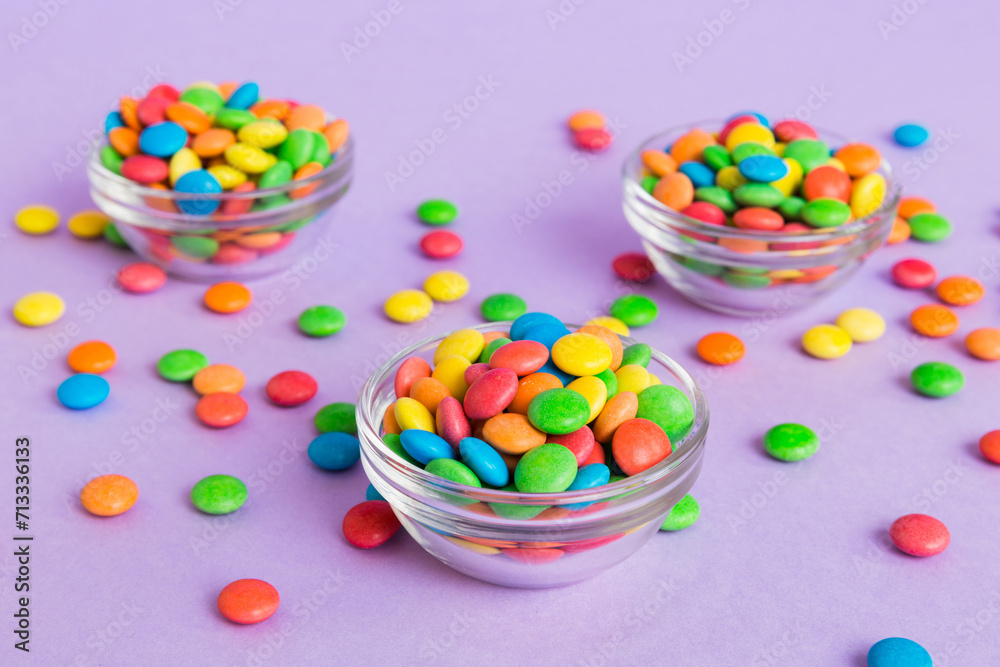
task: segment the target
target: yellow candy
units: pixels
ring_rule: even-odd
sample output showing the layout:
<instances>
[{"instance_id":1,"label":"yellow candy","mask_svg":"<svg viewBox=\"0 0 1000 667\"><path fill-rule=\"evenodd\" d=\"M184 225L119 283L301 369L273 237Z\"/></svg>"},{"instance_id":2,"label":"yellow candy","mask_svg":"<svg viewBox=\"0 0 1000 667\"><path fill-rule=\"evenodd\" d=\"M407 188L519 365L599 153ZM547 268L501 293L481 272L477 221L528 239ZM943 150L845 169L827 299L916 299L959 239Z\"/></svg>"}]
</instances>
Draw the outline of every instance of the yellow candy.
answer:
<instances>
[{"instance_id":1,"label":"yellow candy","mask_svg":"<svg viewBox=\"0 0 1000 667\"><path fill-rule=\"evenodd\" d=\"M171 184L175 184L180 177L189 172L198 170L202 168L202 162L199 156L190 148L184 147L177 151L171 158L169 162L169 179Z\"/></svg>"},{"instance_id":2,"label":"yellow candy","mask_svg":"<svg viewBox=\"0 0 1000 667\"><path fill-rule=\"evenodd\" d=\"M441 341L435 351L433 361L436 366L443 358L455 355L460 355L473 363L477 361L485 346L485 342L482 333L474 329L461 329L451 333Z\"/></svg>"},{"instance_id":3,"label":"yellow candy","mask_svg":"<svg viewBox=\"0 0 1000 667\"><path fill-rule=\"evenodd\" d=\"M31 205L22 208L16 212L14 219L15 225L23 232L34 235L46 234L54 230L59 225L59 214L55 209L42 205Z\"/></svg>"},{"instance_id":4,"label":"yellow candy","mask_svg":"<svg viewBox=\"0 0 1000 667\"><path fill-rule=\"evenodd\" d=\"M831 157L826 164L827 165L835 168L841 171L846 172L846 167L840 159L833 157Z\"/></svg>"},{"instance_id":5,"label":"yellow candy","mask_svg":"<svg viewBox=\"0 0 1000 667\"><path fill-rule=\"evenodd\" d=\"M726 140L726 147L731 153L737 145L748 141L760 143L768 148L773 149L775 145L775 140L772 132L766 127L757 123L748 122L739 125L730 132Z\"/></svg>"},{"instance_id":6,"label":"yellow candy","mask_svg":"<svg viewBox=\"0 0 1000 667\"><path fill-rule=\"evenodd\" d=\"M397 400L393 410L397 423L402 430L411 429L417 429L436 433L435 419L429 410L421 403L413 398L404 397Z\"/></svg>"},{"instance_id":7,"label":"yellow candy","mask_svg":"<svg viewBox=\"0 0 1000 667\"><path fill-rule=\"evenodd\" d=\"M812 356L822 359L835 359L844 355L852 348L852 341L849 333L839 326L828 324L822 324L810 328L804 335L802 339L803 349Z\"/></svg>"},{"instance_id":8,"label":"yellow candy","mask_svg":"<svg viewBox=\"0 0 1000 667\"><path fill-rule=\"evenodd\" d=\"M68 220L67 227L74 236L85 239L94 239L103 237L104 228L111 222L109 217L100 211L94 210L85 210L75 214Z\"/></svg>"},{"instance_id":9,"label":"yellow candy","mask_svg":"<svg viewBox=\"0 0 1000 667\"><path fill-rule=\"evenodd\" d=\"M878 173L869 173L856 181L853 186L850 203L852 213L857 220L875 212L881 205L886 193L886 183L884 177Z\"/></svg>"},{"instance_id":10,"label":"yellow candy","mask_svg":"<svg viewBox=\"0 0 1000 667\"><path fill-rule=\"evenodd\" d=\"M783 162L788 166L789 170L787 174L782 178L771 183L772 186L777 188L787 197L791 196L795 190L803 181L803 170L800 163L796 160L784 159Z\"/></svg>"},{"instance_id":11,"label":"yellow candy","mask_svg":"<svg viewBox=\"0 0 1000 667\"><path fill-rule=\"evenodd\" d=\"M284 142L288 135L288 130L282 123L272 120L258 120L247 123L238 129L237 134L238 141L248 145L265 149L277 146Z\"/></svg>"},{"instance_id":12,"label":"yellow candy","mask_svg":"<svg viewBox=\"0 0 1000 667\"><path fill-rule=\"evenodd\" d=\"M465 371L471 364L470 360L461 354L455 354L441 358L436 364L431 377L443 383L448 389L451 395L462 402L469 387L465 379Z\"/></svg>"},{"instance_id":13,"label":"yellow candy","mask_svg":"<svg viewBox=\"0 0 1000 667\"><path fill-rule=\"evenodd\" d=\"M588 423L596 419L604 407L607 400L607 387L601 379L593 376L585 376L578 378L567 385L566 388L577 392L584 396L590 407L590 414L588 419Z\"/></svg>"},{"instance_id":14,"label":"yellow candy","mask_svg":"<svg viewBox=\"0 0 1000 667\"><path fill-rule=\"evenodd\" d=\"M62 316L65 308L64 303L58 295L48 292L34 292L21 297L15 304L13 308L14 318L23 325L34 327L43 326L54 322Z\"/></svg>"},{"instance_id":15,"label":"yellow candy","mask_svg":"<svg viewBox=\"0 0 1000 667\"><path fill-rule=\"evenodd\" d=\"M836 321L836 325L845 330L852 340L859 343L877 340L884 334L886 327L884 319L875 311L864 308L855 308L842 312Z\"/></svg>"},{"instance_id":16,"label":"yellow candy","mask_svg":"<svg viewBox=\"0 0 1000 667\"><path fill-rule=\"evenodd\" d=\"M481 555L493 555L501 553L501 549L494 547L475 543L455 537L449 536L443 536L448 540L456 545Z\"/></svg>"},{"instance_id":17,"label":"yellow candy","mask_svg":"<svg viewBox=\"0 0 1000 667\"><path fill-rule=\"evenodd\" d=\"M734 190L738 187L747 183L748 181L739 171L738 166L733 165L721 168L716 175L716 185L730 191Z\"/></svg>"},{"instance_id":18,"label":"yellow candy","mask_svg":"<svg viewBox=\"0 0 1000 667\"><path fill-rule=\"evenodd\" d=\"M389 297L384 305L384 311L389 318L397 322L407 323L419 321L429 315L433 307L431 299L425 292L418 290L402 290Z\"/></svg>"},{"instance_id":19,"label":"yellow candy","mask_svg":"<svg viewBox=\"0 0 1000 667\"><path fill-rule=\"evenodd\" d=\"M629 327L621 320L615 317L609 316L598 316L589 320L584 324L592 326L602 326L610 330L619 335L628 336L630 335Z\"/></svg>"},{"instance_id":20,"label":"yellow candy","mask_svg":"<svg viewBox=\"0 0 1000 667\"><path fill-rule=\"evenodd\" d=\"M778 279L794 279L802 277L806 275L803 271L795 269L778 269L769 271L767 275L770 277Z\"/></svg>"},{"instance_id":21,"label":"yellow candy","mask_svg":"<svg viewBox=\"0 0 1000 667\"><path fill-rule=\"evenodd\" d=\"M651 373L650 374L650 386L661 385L662 381L655 375Z\"/></svg>"},{"instance_id":22,"label":"yellow candy","mask_svg":"<svg viewBox=\"0 0 1000 667\"><path fill-rule=\"evenodd\" d=\"M423 286L424 290L437 302L450 302L458 300L469 291L469 280L463 275L453 271L441 271L433 274L427 278Z\"/></svg>"},{"instance_id":23,"label":"yellow candy","mask_svg":"<svg viewBox=\"0 0 1000 667\"><path fill-rule=\"evenodd\" d=\"M207 170L217 179L224 190L230 190L245 182L248 178L246 174L238 169L227 164L222 165L215 165Z\"/></svg>"},{"instance_id":24,"label":"yellow candy","mask_svg":"<svg viewBox=\"0 0 1000 667\"><path fill-rule=\"evenodd\" d=\"M619 367L615 374L618 386L618 393L627 391L637 394L647 387L651 385L651 375L645 367L634 364Z\"/></svg>"},{"instance_id":25,"label":"yellow candy","mask_svg":"<svg viewBox=\"0 0 1000 667\"><path fill-rule=\"evenodd\" d=\"M572 333L559 338L551 348L551 359L560 370L575 376L595 375L607 369L612 364L612 352L607 343L599 338L590 334L582 333Z\"/></svg>"},{"instance_id":26,"label":"yellow candy","mask_svg":"<svg viewBox=\"0 0 1000 667\"><path fill-rule=\"evenodd\" d=\"M779 157L783 157L787 144L783 142L776 142L773 148L775 154Z\"/></svg>"},{"instance_id":27,"label":"yellow candy","mask_svg":"<svg viewBox=\"0 0 1000 667\"><path fill-rule=\"evenodd\" d=\"M253 174L263 173L276 161L276 157L255 146L243 143L235 143L226 148L224 155L227 162L233 167L246 173Z\"/></svg>"}]
</instances>

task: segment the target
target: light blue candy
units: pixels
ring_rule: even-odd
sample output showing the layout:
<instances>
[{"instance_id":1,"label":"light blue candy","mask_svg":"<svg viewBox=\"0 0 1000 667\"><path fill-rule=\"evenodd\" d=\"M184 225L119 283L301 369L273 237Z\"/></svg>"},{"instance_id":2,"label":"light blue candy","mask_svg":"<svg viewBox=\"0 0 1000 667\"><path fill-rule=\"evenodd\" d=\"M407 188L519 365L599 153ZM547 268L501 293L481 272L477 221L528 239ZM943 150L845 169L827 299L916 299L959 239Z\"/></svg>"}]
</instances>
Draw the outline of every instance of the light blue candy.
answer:
<instances>
[{"instance_id":1,"label":"light blue candy","mask_svg":"<svg viewBox=\"0 0 1000 667\"><path fill-rule=\"evenodd\" d=\"M769 183L779 180L788 174L789 168L780 157L768 155L753 155L742 160L738 165L739 173L752 182Z\"/></svg>"},{"instance_id":2,"label":"light blue candy","mask_svg":"<svg viewBox=\"0 0 1000 667\"><path fill-rule=\"evenodd\" d=\"M445 458L450 459L456 459L454 451L448 442L436 434L418 429L405 429L400 435L401 444L406 452L417 461L424 465L435 459Z\"/></svg>"},{"instance_id":3,"label":"light blue candy","mask_svg":"<svg viewBox=\"0 0 1000 667\"><path fill-rule=\"evenodd\" d=\"M124 126L124 122L119 112L117 111L112 111L107 114L104 129L106 133L115 128Z\"/></svg>"},{"instance_id":4,"label":"light blue candy","mask_svg":"<svg viewBox=\"0 0 1000 667\"><path fill-rule=\"evenodd\" d=\"M104 378L94 374L81 373L72 376L63 381L57 389L57 399L66 407L77 410L93 408L101 403L108 397L110 390L109 383Z\"/></svg>"},{"instance_id":5,"label":"light blue candy","mask_svg":"<svg viewBox=\"0 0 1000 667\"><path fill-rule=\"evenodd\" d=\"M360 444L358 438L344 432L334 431L321 434L312 440L307 449L307 455L314 464L326 470L345 470L356 464L360 457Z\"/></svg>"},{"instance_id":6,"label":"light blue candy","mask_svg":"<svg viewBox=\"0 0 1000 667\"><path fill-rule=\"evenodd\" d=\"M689 177L695 188L715 186L715 172L705 164L693 161L683 162L677 170Z\"/></svg>"},{"instance_id":7,"label":"light blue candy","mask_svg":"<svg viewBox=\"0 0 1000 667\"><path fill-rule=\"evenodd\" d=\"M896 128L894 132L894 139L900 145L906 147L916 147L926 142L929 137L929 131L923 126L916 124L905 124Z\"/></svg>"},{"instance_id":8,"label":"light blue candy","mask_svg":"<svg viewBox=\"0 0 1000 667\"><path fill-rule=\"evenodd\" d=\"M522 334L521 340L529 340L541 343L547 347L550 351L555 342L571 332L566 326L560 323L558 325L546 322L532 327Z\"/></svg>"},{"instance_id":9,"label":"light blue candy","mask_svg":"<svg viewBox=\"0 0 1000 667\"><path fill-rule=\"evenodd\" d=\"M919 644L906 638L893 637L880 640L871 647L867 655L867 661L868 667L932 667L932 659L929 653Z\"/></svg>"},{"instance_id":10,"label":"light blue candy","mask_svg":"<svg viewBox=\"0 0 1000 667\"><path fill-rule=\"evenodd\" d=\"M222 187L218 180L207 170L200 169L187 172L178 179L174 186L174 191L179 192L197 194L217 194L222 192ZM212 213L219 207L219 199L193 198L195 199L178 199L177 204L182 212L193 215L207 215Z\"/></svg>"},{"instance_id":11,"label":"light blue candy","mask_svg":"<svg viewBox=\"0 0 1000 667\"><path fill-rule=\"evenodd\" d=\"M370 501L373 500L386 500L375 487L370 483L366 491L366 500Z\"/></svg>"},{"instance_id":12,"label":"light blue candy","mask_svg":"<svg viewBox=\"0 0 1000 667\"><path fill-rule=\"evenodd\" d=\"M541 324L552 324L561 326L565 328L563 324L559 319L548 313L530 312L522 315L513 321L510 331L510 339L514 341L523 339L524 334L530 329Z\"/></svg>"},{"instance_id":13,"label":"light blue candy","mask_svg":"<svg viewBox=\"0 0 1000 667\"><path fill-rule=\"evenodd\" d=\"M566 490L569 491L575 491L595 488L607 484L610 479L611 472L608 466L600 463L594 463L583 467L579 469L576 476L571 484ZM564 506L570 510L577 510L582 509L592 504L588 502L576 503ZM602 446L598 443L594 445L599 447Z\"/></svg>"},{"instance_id":14,"label":"light blue candy","mask_svg":"<svg viewBox=\"0 0 1000 667\"><path fill-rule=\"evenodd\" d=\"M257 102L259 98L259 88L257 83L249 82L241 85L232 93L225 105L228 108L245 110Z\"/></svg>"},{"instance_id":15,"label":"light blue candy","mask_svg":"<svg viewBox=\"0 0 1000 667\"><path fill-rule=\"evenodd\" d=\"M186 145L188 137L187 131L180 125L172 121L164 121L147 127L139 134L139 149L146 154L163 158L170 157Z\"/></svg>"},{"instance_id":16,"label":"light blue candy","mask_svg":"<svg viewBox=\"0 0 1000 667\"><path fill-rule=\"evenodd\" d=\"M509 471L503 458L495 449L485 442L477 438L471 437L465 437L459 443L459 450L463 463L470 468L481 481L490 486L499 488L507 485L509 481Z\"/></svg>"}]
</instances>

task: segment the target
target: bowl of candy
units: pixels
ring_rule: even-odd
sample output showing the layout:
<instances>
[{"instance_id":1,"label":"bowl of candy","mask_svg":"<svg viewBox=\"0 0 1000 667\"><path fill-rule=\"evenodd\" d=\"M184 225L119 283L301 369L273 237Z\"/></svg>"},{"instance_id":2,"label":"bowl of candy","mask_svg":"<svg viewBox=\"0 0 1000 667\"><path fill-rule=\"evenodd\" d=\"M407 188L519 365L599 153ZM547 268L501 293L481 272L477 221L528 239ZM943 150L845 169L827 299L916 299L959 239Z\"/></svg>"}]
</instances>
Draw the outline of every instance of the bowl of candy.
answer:
<instances>
[{"instance_id":1,"label":"bowl of candy","mask_svg":"<svg viewBox=\"0 0 1000 667\"><path fill-rule=\"evenodd\" d=\"M690 300L709 309L740 316L778 313L812 303L842 285L887 238L895 220L900 193L890 167L874 147L818 130L799 120L786 120L770 125L763 116L747 112L724 121L706 121L674 128L648 139L625 161L623 207L627 221L639 234L650 260L671 286Z\"/></svg>"},{"instance_id":2,"label":"bowl of candy","mask_svg":"<svg viewBox=\"0 0 1000 667\"><path fill-rule=\"evenodd\" d=\"M329 209L344 195L352 179L353 147L346 120L329 117L322 108L281 99L261 99L257 84L195 84L182 91L164 83L155 87L141 100L126 96L105 121L106 139L87 164L91 195L96 205L114 221L114 230L141 257L184 279L212 281L228 278L254 278L283 269L308 250L331 245L322 238L330 223Z\"/></svg>"},{"instance_id":3,"label":"bowl of candy","mask_svg":"<svg viewBox=\"0 0 1000 667\"><path fill-rule=\"evenodd\" d=\"M566 585L594 576L631 556L658 531L673 507L686 496L700 471L709 417L706 399L691 375L667 355L602 327L567 325L549 314L529 313L512 322L482 325L419 342L390 359L367 380L358 399L357 416L362 462L375 490L388 502L405 529L431 556L473 578L509 587L538 588Z\"/></svg>"}]
</instances>

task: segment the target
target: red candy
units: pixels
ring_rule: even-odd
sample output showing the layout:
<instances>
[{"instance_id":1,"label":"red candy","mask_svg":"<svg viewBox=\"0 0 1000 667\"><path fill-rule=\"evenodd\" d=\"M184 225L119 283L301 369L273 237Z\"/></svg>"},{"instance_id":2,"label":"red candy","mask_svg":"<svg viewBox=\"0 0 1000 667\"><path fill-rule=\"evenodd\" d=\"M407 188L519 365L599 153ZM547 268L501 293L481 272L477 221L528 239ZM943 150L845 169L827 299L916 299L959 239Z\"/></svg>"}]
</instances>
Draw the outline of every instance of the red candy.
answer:
<instances>
[{"instance_id":1,"label":"red candy","mask_svg":"<svg viewBox=\"0 0 1000 667\"><path fill-rule=\"evenodd\" d=\"M749 230L768 231L774 231L779 230L785 225L784 220L781 214L770 209L759 207L748 207L740 210L735 213L733 217L733 222L736 227Z\"/></svg>"},{"instance_id":2,"label":"red candy","mask_svg":"<svg viewBox=\"0 0 1000 667\"><path fill-rule=\"evenodd\" d=\"M706 223L716 225L725 225L726 221L725 213L717 206L710 202L694 202L683 208L680 212L685 215Z\"/></svg>"},{"instance_id":3,"label":"red candy","mask_svg":"<svg viewBox=\"0 0 1000 667\"><path fill-rule=\"evenodd\" d=\"M559 435L548 434L546 442L560 444L564 446L572 452L576 458L578 467L582 467L589 462L603 462L603 447L595 447L596 441L591 428L585 425L569 434ZM601 461L588 461L593 457L595 448L601 450Z\"/></svg>"},{"instance_id":4,"label":"red candy","mask_svg":"<svg viewBox=\"0 0 1000 667\"><path fill-rule=\"evenodd\" d=\"M251 261L258 257L258 252L254 249L250 248L246 248L235 243L222 243L215 255L211 259L212 263L230 265L243 263Z\"/></svg>"},{"instance_id":5,"label":"red candy","mask_svg":"<svg viewBox=\"0 0 1000 667\"><path fill-rule=\"evenodd\" d=\"M597 445L595 445L587 459L579 464L579 468L595 463L606 464L606 454L603 446Z\"/></svg>"},{"instance_id":6,"label":"red candy","mask_svg":"<svg viewBox=\"0 0 1000 667\"><path fill-rule=\"evenodd\" d=\"M552 562L563 556L565 552L559 549L552 548L540 549L530 549L506 548L502 550L503 554L517 561L531 565L538 565Z\"/></svg>"},{"instance_id":7,"label":"red candy","mask_svg":"<svg viewBox=\"0 0 1000 667\"><path fill-rule=\"evenodd\" d=\"M484 374L490 370L490 365L487 363L476 363L467 367L464 373L464 378L467 385L470 386Z\"/></svg>"},{"instance_id":8,"label":"red candy","mask_svg":"<svg viewBox=\"0 0 1000 667\"><path fill-rule=\"evenodd\" d=\"M896 547L905 553L915 556L922 557L932 556L943 552L948 546L950 542L950 534L947 528L941 521L924 514L909 514L897 519L890 528L890 536Z\"/></svg>"},{"instance_id":9,"label":"red candy","mask_svg":"<svg viewBox=\"0 0 1000 667\"><path fill-rule=\"evenodd\" d=\"M155 86L148 92L147 97L161 97L173 101L179 100L180 94L179 90L170 84L161 83Z\"/></svg>"},{"instance_id":10,"label":"red candy","mask_svg":"<svg viewBox=\"0 0 1000 667\"><path fill-rule=\"evenodd\" d=\"M278 592L274 587L266 582L255 579L242 579L233 582L224 587L218 597L217 606L223 617L235 623L244 624L254 624L267 619L277 611L280 601Z\"/></svg>"},{"instance_id":11,"label":"red candy","mask_svg":"<svg viewBox=\"0 0 1000 667\"><path fill-rule=\"evenodd\" d=\"M645 255L641 253L624 253L613 260L612 267L615 273L624 280L639 283L645 283L651 280L655 273L655 268L649 258Z\"/></svg>"},{"instance_id":12,"label":"red candy","mask_svg":"<svg viewBox=\"0 0 1000 667\"><path fill-rule=\"evenodd\" d=\"M139 120L143 126L147 126L166 121L166 108L173 102L164 97L150 95L143 99L138 103L136 113Z\"/></svg>"},{"instance_id":13,"label":"red candy","mask_svg":"<svg viewBox=\"0 0 1000 667\"><path fill-rule=\"evenodd\" d=\"M671 454L672 448L669 439L660 426L650 420L639 418L633 418L622 423L616 431L612 441L612 454L620 469L628 476L636 475L665 459Z\"/></svg>"},{"instance_id":14,"label":"red candy","mask_svg":"<svg viewBox=\"0 0 1000 667\"><path fill-rule=\"evenodd\" d=\"M582 148L589 151L602 151L607 149L612 143L612 137L606 129L600 128L589 128L578 131L574 135L574 140L577 145Z\"/></svg>"},{"instance_id":15,"label":"red candy","mask_svg":"<svg viewBox=\"0 0 1000 667\"><path fill-rule=\"evenodd\" d=\"M145 293L152 292L162 287L168 277L160 267L152 264L139 262L125 266L118 272L117 279L124 290L134 293Z\"/></svg>"},{"instance_id":16,"label":"red candy","mask_svg":"<svg viewBox=\"0 0 1000 667\"><path fill-rule=\"evenodd\" d=\"M121 166L121 175L136 182L147 185L162 181L167 178L169 171L168 163L162 159L148 155L138 154L126 158Z\"/></svg>"},{"instance_id":17,"label":"red candy","mask_svg":"<svg viewBox=\"0 0 1000 667\"><path fill-rule=\"evenodd\" d=\"M342 527L344 535L348 542L357 547L366 549L380 546L390 539L399 529L401 525L388 502L380 500L373 500L361 503L355 506L348 511L344 518Z\"/></svg>"},{"instance_id":18,"label":"red candy","mask_svg":"<svg viewBox=\"0 0 1000 667\"><path fill-rule=\"evenodd\" d=\"M800 139L818 139L817 131L809 125L801 121L795 120L784 120L775 124L772 129L774 136L778 141L786 143Z\"/></svg>"},{"instance_id":19,"label":"red candy","mask_svg":"<svg viewBox=\"0 0 1000 667\"><path fill-rule=\"evenodd\" d=\"M280 373L271 378L266 385L265 390L269 398L279 406L296 406L306 402L315 396L318 390L317 381L310 375L301 371L292 370Z\"/></svg>"},{"instance_id":20,"label":"red candy","mask_svg":"<svg viewBox=\"0 0 1000 667\"><path fill-rule=\"evenodd\" d=\"M821 242L796 242L782 243L772 242L769 246L771 250L778 251L807 250L821 247ZM801 223L795 222L788 222L780 231L781 233L796 234L813 231L813 228Z\"/></svg>"},{"instance_id":21,"label":"red candy","mask_svg":"<svg viewBox=\"0 0 1000 667\"><path fill-rule=\"evenodd\" d=\"M239 394L227 393L213 393L202 396L198 401L195 408L196 415L206 425L217 428L223 428L231 426L239 422L246 416L248 409L246 401Z\"/></svg>"},{"instance_id":22,"label":"red candy","mask_svg":"<svg viewBox=\"0 0 1000 667\"><path fill-rule=\"evenodd\" d=\"M466 415L471 419L487 419L499 414L509 405L516 395L518 384L518 379L515 371L505 368L498 368L487 371L469 387L463 402Z\"/></svg>"},{"instance_id":23,"label":"red candy","mask_svg":"<svg viewBox=\"0 0 1000 667\"><path fill-rule=\"evenodd\" d=\"M892 277L895 283L902 287L912 289L919 289L928 287L934 283L937 277L936 269L928 262L918 259L906 259L898 262L892 267Z\"/></svg>"},{"instance_id":24,"label":"red candy","mask_svg":"<svg viewBox=\"0 0 1000 667\"><path fill-rule=\"evenodd\" d=\"M990 462L1000 465L1000 430L994 430L984 435L979 442L979 448L983 456Z\"/></svg>"},{"instance_id":25,"label":"red candy","mask_svg":"<svg viewBox=\"0 0 1000 667\"><path fill-rule=\"evenodd\" d=\"M806 175L803 184L803 194L806 200L811 201L818 198L829 198L838 200L846 203L850 201L852 190L852 182L850 177L844 172L832 166L824 165L815 168Z\"/></svg>"},{"instance_id":26,"label":"red candy","mask_svg":"<svg viewBox=\"0 0 1000 667\"><path fill-rule=\"evenodd\" d=\"M493 352L490 358L489 365L491 369L504 368L512 370L520 377L528 375L537 371L548 361L549 355L548 348L542 343L530 340L520 340L503 345Z\"/></svg>"},{"instance_id":27,"label":"red candy","mask_svg":"<svg viewBox=\"0 0 1000 667\"><path fill-rule=\"evenodd\" d=\"M249 197L245 199L228 199L222 202L219 211L221 215L234 217L247 213L254 203L254 198ZM256 185L250 181L245 181L231 190L232 193L242 193L252 191L256 189Z\"/></svg>"},{"instance_id":28,"label":"red candy","mask_svg":"<svg viewBox=\"0 0 1000 667\"><path fill-rule=\"evenodd\" d=\"M464 413L462 403L457 399L451 396L447 396L441 400L437 407L435 415L437 434L451 445L457 451L461 440L472 435L471 425Z\"/></svg>"},{"instance_id":29,"label":"red candy","mask_svg":"<svg viewBox=\"0 0 1000 667\"><path fill-rule=\"evenodd\" d=\"M435 259L442 259L451 257L456 255L463 249L463 243L462 238L452 232L444 230L437 230L427 234L420 240L420 247L423 253L428 257Z\"/></svg>"},{"instance_id":30,"label":"red candy","mask_svg":"<svg viewBox=\"0 0 1000 667\"><path fill-rule=\"evenodd\" d=\"M431 377L431 368L427 361L419 357L410 357L401 363L396 373L394 381L394 390L397 398L408 397L413 384L417 379Z\"/></svg>"},{"instance_id":31,"label":"red candy","mask_svg":"<svg viewBox=\"0 0 1000 667\"><path fill-rule=\"evenodd\" d=\"M760 124L759 119L753 115L742 115L734 118L726 123L726 124L719 133L718 140L720 144L725 144L730 132L738 126L745 123L751 123Z\"/></svg>"}]
</instances>

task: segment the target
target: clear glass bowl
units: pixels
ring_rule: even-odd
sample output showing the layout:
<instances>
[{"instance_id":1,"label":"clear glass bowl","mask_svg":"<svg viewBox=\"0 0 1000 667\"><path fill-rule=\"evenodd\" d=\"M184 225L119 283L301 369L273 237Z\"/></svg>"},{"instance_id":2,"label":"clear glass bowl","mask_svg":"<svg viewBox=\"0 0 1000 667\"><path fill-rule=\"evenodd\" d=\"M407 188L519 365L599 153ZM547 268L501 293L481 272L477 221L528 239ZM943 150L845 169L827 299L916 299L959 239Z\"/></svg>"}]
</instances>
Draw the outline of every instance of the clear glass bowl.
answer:
<instances>
[{"instance_id":1,"label":"clear glass bowl","mask_svg":"<svg viewBox=\"0 0 1000 667\"><path fill-rule=\"evenodd\" d=\"M146 261L157 264L173 275L190 280L209 281L260 277L289 267L297 258L310 251L329 253L331 243L322 237L331 220L328 211L346 192L352 179L353 141L349 140L327 167L312 176L276 187L242 192L227 191L219 194L191 194L145 186L113 173L100 163L100 146L93 151L88 166L91 196L97 206L113 220L118 231L132 249ZM203 216L181 212L177 201L193 202L212 213Z\"/></svg>"},{"instance_id":2,"label":"clear glass bowl","mask_svg":"<svg viewBox=\"0 0 1000 667\"><path fill-rule=\"evenodd\" d=\"M677 362L654 349L649 369L666 383L676 385L692 402L696 416L690 432L674 446L671 456L641 474L591 490L544 494L526 494L466 486L429 474L396 456L381 442L383 413L395 399L394 376L401 361L416 354L430 360L443 336L424 340L399 353L374 372L362 389L356 409L363 466L371 482L393 508L406 530L425 550L445 564L472 577L503 586L540 589L573 583L600 573L630 556L657 532L669 510L689 491L700 471L709 417L707 402L696 382ZM477 326L478 331L508 331L510 322ZM625 345L636 341L623 337Z\"/></svg>"},{"instance_id":3,"label":"clear glass bowl","mask_svg":"<svg viewBox=\"0 0 1000 667\"><path fill-rule=\"evenodd\" d=\"M623 204L626 219L642 239L644 249L658 271L674 289L690 300L706 308L733 315L748 316L782 312L810 304L839 287L854 274L872 252L883 245L892 228L899 199L899 186L893 178L890 165L883 159L878 171L886 180L886 195L880 207L871 214L838 227L798 233L764 232L708 224L681 214L658 201L642 187L643 168L640 155L646 149L662 150L691 129L722 127L725 121L709 120L674 128L648 139L625 161ZM847 139L818 129L820 139L835 147L845 144Z\"/></svg>"}]
</instances>

